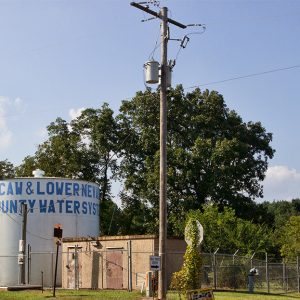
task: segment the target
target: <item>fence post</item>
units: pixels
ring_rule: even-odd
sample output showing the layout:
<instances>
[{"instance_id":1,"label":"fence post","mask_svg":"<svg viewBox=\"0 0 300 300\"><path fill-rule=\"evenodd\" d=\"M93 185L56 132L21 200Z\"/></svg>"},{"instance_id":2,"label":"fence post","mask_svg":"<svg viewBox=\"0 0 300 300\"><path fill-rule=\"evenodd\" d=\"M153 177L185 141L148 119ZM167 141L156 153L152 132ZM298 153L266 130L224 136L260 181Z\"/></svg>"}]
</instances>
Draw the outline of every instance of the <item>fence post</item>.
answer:
<instances>
[{"instance_id":1,"label":"fence post","mask_svg":"<svg viewBox=\"0 0 300 300\"><path fill-rule=\"evenodd\" d=\"M54 260L53 255L54 257L54 252L51 252L51 272L50 270L51 274L51 276L52 288L54 285L54 272L53 268Z\"/></svg>"},{"instance_id":2,"label":"fence post","mask_svg":"<svg viewBox=\"0 0 300 300\"><path fill-rule=\"evenodd\" d=\"M214 288L216 291L217 287L217 270L216 259L216 255L219 249L218 247L217 249L213 254L213 271L214 275L213 273L214 277Z\"/></svg>"},{"instance_id":3,"label":"fence post","mask_svg":"<svg viewBox=\"0 0 300 300\"><path fill-rule=\"evenodd\" d=\"M268 255L266 251L265 258L265 263L266 271L265 269L266 276L267 292L269 295L270 291L269 276L268 261Z\"/></svg>"},{"instance_id":4,"label":"fence post","mask_svg":"<svg viewBox=\"0 0 300 300\"><path fill-rule=\"evenodd\" d=\"M250 259L250 269L254 268L253 267L253 259L256 253L254 252Z\"/></svg>"},{"instance_id":5,"label":"fence post","mask_svg":"<svg viewBox=\"0 0 300 300\"><path fill-rule=\"evenodd\" d=\"M235 257L239 251L239 248L238 251L237 249L233 255L233 265L235 265Z\"/></svg>"},{"instance_id":6,"label":"fence post","mask_svg":"<svg viewBox=\"0 0 300 300\"><path fill-rule=\"evenodd\" d=\"M233 267L232 265L233 269L233 273L234 279L233 277L234 281L233 279L234 285L234 289L238 288L237 287L236 280L236 273L235 262L235 258L237 254L239 251L239 249L237 249L233 255L233 259L232 263L233 261Z\"/></svg>"},{"instance_id":7,"label":"fence post","mask_svg":"<svg viewBox=\"0 0 300 300\"><path fill-rule=\"evenodd\" d=\"M285 264L285 260L283 257L282 264L282 272L283 286L283 290L286 291L286 271Z\"/></svg>"},{"instance_id":8,"label":"fence post","mask_svg":"<svg viewBox=\"0 0 300 300\"><path fill-rule=\"evenodd\" d=\"M75 273L75 290L79 290L79 272L78 255L78 245L75 245L74 263Z\"/></svg>"},{"instance_id":9,"label":"fence post","mask_svg":"<svg viewBox=\"0 0 300 300\"><path fill-rule=\"evenodd\" d=\"M128 291L131 292L132 292L132 246L131 241L130 239L127 243L127 247L128 261Z\"/></svg>"},{"instance_id":10,"label":"fence post","mask_svg":"<svg viewBox=\"0 0 300 300\"><path fill-rule=\"evenodd\" d=\"M299 275L299 256L297 256L297 267L296 265L297 269L297 279L298 293L300 293L300 282L299 278L300 280Z\"/></svg>"},{"instance_id":11,"label":"fence post","mask_svg":"<svg viewBox=\"0 0 300 300\"><path fill-rule=\"evenodd\" d=\"M27 259L27 283L30 284L30 280L31 266L31 248L30 244L28 244Z\"/></svg>"}]
</instances>

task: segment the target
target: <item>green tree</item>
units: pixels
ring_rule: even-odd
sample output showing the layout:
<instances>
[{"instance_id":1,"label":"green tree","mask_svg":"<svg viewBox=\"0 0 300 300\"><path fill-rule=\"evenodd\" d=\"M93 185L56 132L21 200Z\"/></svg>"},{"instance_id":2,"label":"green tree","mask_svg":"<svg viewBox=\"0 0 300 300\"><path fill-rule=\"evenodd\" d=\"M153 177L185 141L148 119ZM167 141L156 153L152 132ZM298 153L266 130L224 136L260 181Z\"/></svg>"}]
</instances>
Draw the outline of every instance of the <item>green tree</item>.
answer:
<instances>
[{"instance_id":1,"label":"green tree","mask_svg":"<svg viewBox=\"0 0 300 300\"><path fill-rule=\"evenodd\" d=\"M0 161L0 179L9 179L14 177L15 175L15 169L13 164L6 159L7 160Z\"/></svg>"},{"instance_id":2,"label":"green tree","mask_svg":"<svg viewBox=\"0 0 300 300\"><path fill-rule=\"evenodd\" d=\"M100 109L92 109L90 108L83 111L80 116L71 122L73 132L80 137L83 143L84 140L89 162L88 166L92 170L93 178L91 179L99 183L101 188L101 202L111 198L111 180L115 178L118 170L117 163L117 155L116 151L118 148L118 134L117 125L113 115L113 111L109 107L107 103L104 103Z\"/></svg>"},{"instance_id":3,"label":"green tree","mask_svg":"<svg viewBox=\"0 0 300 300\"><path fill-rule=\"evenodd\" d=\"M104 103L100 109L92 109L90 108L83 111L79 117L72 121L71 125L73 130L85 143L85 152L87 155L88 161L87 165L91 172L92 177L89 179L100 184L100 202L101 208L100 212L101 226L101 234L112 234L112 229L117 227L111 227L111 215L109 212L114 206L112 202L111 187L112 180L116 178L118 169L117 158L118 141L119 141L117 124L113 115L113 110L110 109L107 103Z\"/></svg>"},{"instance_id":4,"label":"green tree","mask_svg":"<svg viewBox=\"0 0 300 300\"><path fill-rule=\"evenodd\" d=\"M17 166L16 169L16 176L21 177L30 177L34 174L31 173L37 168L36 165L36 160L34 156L26 156L23 160L21 165Z\"/></svg>"},{"instance_id":5,"label":"green tree","mask_svg":"<svg viewBox=\"0 0 300 300\"><path fill-rule=\"evenodd\" d=\"M295 259L296 257L300 255L300 216L291 216L281 230L281 252L282 256L289 258Z\"/></svg>"},{"instance_id":6,"label":"green tree","mask_svg":"<svg viewBox=\"0 0 300 300\"><path fill-rule=\"evenodd\" d=\"M236 216L235 212L232 208L226 207L221 212L216 205L207 204L202 207L202 210L191 211L188 215L200 221L204 229L205 238L202 244L203 251L211 253L219 248L219 252L232 253L239 249L242 254L250 254L269 251L272 247L273 234L273 230L262 224L256 224L247 220L242 219Z\"/></svg>"},{"instance_id":7,"label":"green tree","mask_svg":"<svg viewBox=\"0 0 300 300\"><path fill-rule=\"evenodd\" d=\"M113 116L113 111L109 108L108 104L104 104L100 109L87 109L82 112L81 115L69 123L59 117L47 127L48 133L48 139L39 146L34 156L25 158L17 170L19 176L32 176L32 169L39 168L45 171L46 176L73 178L96 182L100 185L100 204L101 234L117 234L122 226L115 220L123 218L117 218L120 211L112 201L111 190L111 182L116 176L118 170L117 165L118 132L116 122ZM114 217L114 223L110 222Z\"/></svg>"},{"instance_id":8,"label":"green tree","mask_svg":"<svg viewBox=\"0 0 300 300\"><path fill-rule=\"evenodd\" d=\"M265 130L259 122L251 122L245 123L237 113L228 109L222 96L216 92L195 90L185 95L182 86L170 90L168 96L168 139L167 143L168 161L168 194L169 232L177 235L177 222L184 222L186 212L192 209L198 209L207 202L215 203L220 207L231 206L242 216L247 214L247 209L254 198L262 196L263 192L261 182L264 178L269 159L273 157L274 151L270 145L273 136ZM130 133L131 137L123 144L121 168L121 173L125 182L125 188L123 192L123 206L129 208L131 204L130 197L136 197L150 210L146 224L152 223L152 231L157 233L157 223L159 191L159 93L146 91L137 93L131 101L123 101L118 119L122 132Z\"/></svg>"},{"instance_id":9,"label":"green tree","mask_svg":"<svg viewBox=\"0 0 300 300\"><path fill-rule=\"evenodd\" d=\"M34 163L36 167L45 171L46 176L76 178L89 180L91 177L89 168L86 168L87 163L84 150L84 144L81 142L80 137L76 132L72 131L68 123L64 120L58 117L55 122L53 122L47 127L49 139L39 145L34 158L35 162ZM30 159L24 162L28 164L34 164ZM25 169L25 165L20 167Z\"/></svg>"},{"instance_id":10,"label":"green tree","mask_svg":"<svg viewBox=\"0 0 300 300\"><path fill-rule=\"evenodd\" d=\"M285 201L283 200L281 201L265 202L265 204L269 213L273 215L274 221L272 225L273 225L275 229L280 228L285 225L285 224L289 219L291 216L299 214L296 209L293 203L298 203L295 201L293 202L289 201Z\"/></svg>"}]
</instances>

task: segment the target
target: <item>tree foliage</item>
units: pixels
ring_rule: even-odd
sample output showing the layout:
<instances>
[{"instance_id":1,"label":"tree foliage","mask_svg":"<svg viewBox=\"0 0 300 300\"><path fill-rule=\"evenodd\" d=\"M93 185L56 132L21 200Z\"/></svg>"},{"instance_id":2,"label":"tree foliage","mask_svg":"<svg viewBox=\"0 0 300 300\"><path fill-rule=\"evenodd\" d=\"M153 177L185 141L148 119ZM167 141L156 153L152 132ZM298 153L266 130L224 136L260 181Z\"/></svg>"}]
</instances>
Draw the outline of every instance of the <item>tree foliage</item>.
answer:
<instances>
[{"instance_id":1,"label":"tree foliage","mask_svg":"<svg viewBox=\"0 0 300 300\"><path fill-rule=\"evenodd\" d=\"M300 255L300 216L291 216L281 230L281 241L282 245L281 248L281 252L282 256L289 258L295 259L296 257Z\"/></svg>"},{"instance_id":2,"label":"tree foliage","mask_svg":"<svg viewBox=\"0 0 300 300\"><path fill-rule=\"evenodd\" d=\"M80 116L69 123L61 118L58 118L47 127L48 135L48 139L39 146L34 156L26 157L23 162L17 169L18 176L32 176L32 170L39 168L45 171L46 176L61 177L81 179L98 183L100 185L101 207L101 234L116 234L121 226L117 226L116 218L112 224L112 216L117 217L120 211L112 201L111 190L111 181L115 178L117 170L116 151L118 145L117 134L117 124L113 116L113 111L109 108L108 104L104 104L100 109L87 109L82 112Z\"/></svg>"},{"instance_id":3,"label":"tree foliage","mask_svg":"<svg viewBox=\"0 0 300 300\"><path fill-rule=\"evenodd\" d=\"M233 253L237 250L245 254L252 255L254 252L261 253L269 252L272 248L273 230L262 224L256 224L250 221L237 217L234 210L231 208L227 207L221 212L216 205L207 204L203 206L202 210L192 211L188 214L198 220L203 225L205 236L202 247L204 252L212 253L219 248L219 251L224 253Z\"/></svg>"},{"instance_id":4,"label":"tree foliage","mask_svg":"<svg viewBox=\"0 0 300 300\"><path fill-rule=\"evenodd\" d=\"M159 92L139 92L131 100L123 101L116 118L107 103L96 109L88 108L82 112L80 116L70 122L58 118L47 127L48 139L39 145L35 155L26 157L21 165L16 170L17 176L31 176L33 168L43 169L47 176L54 176L83 179L99 183L101 189L102 225L102 233L144 234L143 233L158 233L159 168ZM266 215L270 224L274 215L264 206L255 206L253 199L261 197L263 192L261 183L264 178L269 159L273 157L274 151L270 145L272 137L259 122L244 122L238 114L227 107L221 94L197 89L187 94L180 85L168 91L168 134L167 143L168 165L168 234L182 236L184 222L188 211L201 209L207 203L215 204L218 211L223 212L228 219L221 222L236 222L231 217L233 211L227 211L225 207L231 207L239 217L262 224ZM122 210L116 208L112 201L111 184L116 179L123 181L125 187L121 192ZM249 222L238 225L235 233L244 236L255 230ZM122 214L121 222L115 222L116 226L112 226L112 213L116 215ZM224 240L225 249L231 248ZM254 244L250 249L262 247ZM117 231L111 232L114 227Z\"/></svg>"},{"instance_id":5,"label":"tree foliage","mask_svg":"<svg viewBox=\"0 0 300 300\"><path fill-rule=\"evenodd\" d=\"M168 196L169 226L170 233L176 233L177 220L184 221L186 212L191 209L198 209L207 202L212 202L221 207L230 206L236 209L242 215L247 213L243 210L254 198L263 196L261 181L264 179L269 159L273 157L274 151L270 145L273 136L265 130L259 122L255 123L251 122L245 123L236 112L228 109L222 96L216 92L195 90L190 93L185 94L180 85L175 89L170 89L168 96L168 138L167 143L168 165ZM151 209L147 223L152 222L152 231L157 232L157 223L159 191L159 94L147 91L137 93L132 100L123 102L118 119L122 132L130 133L131 137L123 146L121 168L121 173L125 182L125 189L123 193L123 207L131 207L130 197L136 197L147 207Z\"/></svg>"},{"instance_id":6,"label":"tree foliage","mask_svg":"<svg viewBox=\"0 0 300 300\"><path fill-rule=\"evenodd\" d=\"M7 160L0 161L0 178L1 180L5 179L9 179L14 177L15 175L15 169L13 164L6 159Z\"/></svg>"},{"instance_id":7,"label":"tree foliage","mask_svg":"<svg viewBox=\"0 0 300 300\"><path fill-rule=\"evenodd\" d=\"M15 168L16 170L16 176L21 177L30 177L34 174L32 172L37 169L36 162L36 160L34 156L26 156L23 160L21 165L20 165Z\"/></svg>"}]
</instances>

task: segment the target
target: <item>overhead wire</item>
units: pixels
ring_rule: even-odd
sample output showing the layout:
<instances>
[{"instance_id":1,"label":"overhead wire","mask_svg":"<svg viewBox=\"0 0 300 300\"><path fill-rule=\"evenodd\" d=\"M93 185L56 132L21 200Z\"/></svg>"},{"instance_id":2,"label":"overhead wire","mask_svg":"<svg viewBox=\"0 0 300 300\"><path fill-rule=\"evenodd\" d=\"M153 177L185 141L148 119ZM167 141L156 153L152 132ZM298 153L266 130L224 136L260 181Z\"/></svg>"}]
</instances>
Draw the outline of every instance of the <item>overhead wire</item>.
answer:
<instances>
[{"instance_id":1,"label":"overhead wire","mask_svg":"<svg viewBox=\"0 0 300 300\"><path fill-rule=\"evenodd\" d=\"M221 80L208 82L206 83L195 85L185 88L187 89L191 89L203 86L206 86L221 83L238 80L248 78L260 76L272 73L288 70L295 69L300 67L300 63L299 65L295 65L286 67L278 68L260 72L248 74L246 75L237 76Z\"/></svg>"},{"instance_id":2,"label":"overhead wire","mask_svg":"<svg viewBox=\"0 0 300 300\"><path fill-rule=\"evenodd\" d=\"M159 43L160 33L160 29L156 40L155 45L153 49L150 53L148 57L149 60L153 59L153 57L155 53L155 52L158 48L159 47L160 47L162 42Z\"/></svg>"},{"instance_id":3,"label":"overhead wire","mask_svg":"<svg viewBox=\"0 0 300 300\"><path fill-rule=\"evenodd\" d=\"M197 85L190 86L185 88L186 89L190 89L197 88L203 86L211 85L221 83L238 80L242 79L247 78L255 77L264 75L277 72L300 68L300 64L299 64L291 66L278 68L265 71L238 76L216 81L213 81ZM0 207L0 211L1 210L12 220L16 223L20 225L22 224L14 218L9 214L8 213L3 211L3 208ZM46 240L52 240L36 234L28 230L27 229L27 233L28 233L39 238ZM128 134L124 139L120 145L121 146L122 146L131 134ZM110 156L109 161L109 163L116 154L116 151L114 154ZM39 208L32 208L29 210L34 210ZM133 137L132 136L131 142L131 146L133 141ZM65 201L66 199L71 196L69 196L64 198ZM103 166L103 168L99 170L101 172L104 168ZM54 206L49 204L48 209L50 206ZM8 207L6 206L6 207L8 211ZM57 204L57 200L56 203L54 204Z\"/></svg>"}]
</instances>

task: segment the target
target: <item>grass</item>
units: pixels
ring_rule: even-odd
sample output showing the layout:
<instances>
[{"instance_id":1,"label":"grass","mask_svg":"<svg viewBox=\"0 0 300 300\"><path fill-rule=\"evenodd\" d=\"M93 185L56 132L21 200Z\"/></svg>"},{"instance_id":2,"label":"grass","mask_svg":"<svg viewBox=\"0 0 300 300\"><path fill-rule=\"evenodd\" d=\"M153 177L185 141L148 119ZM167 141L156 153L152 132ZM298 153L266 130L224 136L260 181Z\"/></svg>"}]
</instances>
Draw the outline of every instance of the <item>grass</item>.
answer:
<instances>
[{"instance_id":1,"label":"grass","mask_svg":"<svg viewBox=\"0 0 300 300\"><path fill-rule=\"evenodd\" d=\"M231 299L246 300L293 300L300 299L300 294L296 293L297 294L259 294L253 293L255 294L250 294L243 292L216 292L215 295L215 299L218 300L233 300Z\"/></svg>"},{"instance_id":2,"label":"grass","mask_svg":"<svg viewBox=\"0 0 300 300\"><path fill-rule=\"evenodd\" d=\"M130 293L126 291L116 291L100 290L102 291L82 290L77 291L71 290L56 290L56 298L53 298L52 290L48 290L43 293L40 291L8 291L0 291L0 299L3 300L45 300L49 299L72 300L95 300L93 299L102 300L139 300L142 298L141 294L137 291ZM245 292L214 292L215 300L284 300L295 300L300 299L300 294L296 293L292 294L260 294L256 293L252 294L249 294ZM167 299L170 300L178 300L179 298L177 294L173 293L169 293Z\"/></svg>"},{"instance_id":3,"label":"grass","mask_svg":"<svg viewBox=\"0 0 300 300\"><path fill-rule=\"evenodd\" d=\"M29 300L43 300L50 299L73 300L95 300L93 299L102 300L136 300L141 299L141 294L137 291L129 293L126 291L112 291L106 290L102 291L82 290L77 291L71 290L56 290L56 298L54 298L52 290L47 290L42 293L41 291L32 291L26 290L28 291L0 291L0 300L16 300L20 299Z\"/></svg>"},{"instance_id":4,"label":"grass","mask_svg":"<svg viewBox=\"0 0 300 300\"><path fill-rule=\"evenodd\" d=\"M300 294L296 293L290 294L271 294L257 293L251 294L244 292L214 292L215 300L268 300L294 300L298 299L300 300ZM167 298L169 300L179 300L178 294L170 293ZM186 299L182 297L182 300Z\"/></svg>"}]
</instances>

